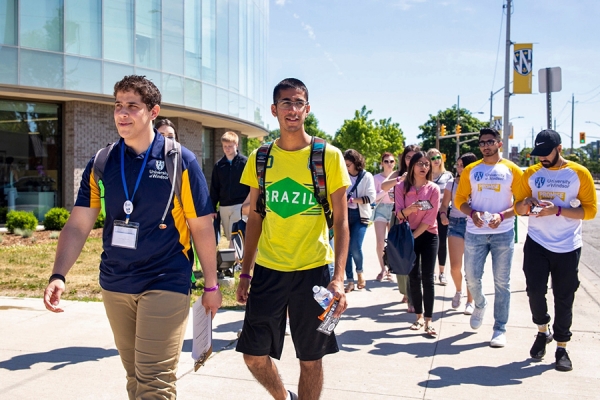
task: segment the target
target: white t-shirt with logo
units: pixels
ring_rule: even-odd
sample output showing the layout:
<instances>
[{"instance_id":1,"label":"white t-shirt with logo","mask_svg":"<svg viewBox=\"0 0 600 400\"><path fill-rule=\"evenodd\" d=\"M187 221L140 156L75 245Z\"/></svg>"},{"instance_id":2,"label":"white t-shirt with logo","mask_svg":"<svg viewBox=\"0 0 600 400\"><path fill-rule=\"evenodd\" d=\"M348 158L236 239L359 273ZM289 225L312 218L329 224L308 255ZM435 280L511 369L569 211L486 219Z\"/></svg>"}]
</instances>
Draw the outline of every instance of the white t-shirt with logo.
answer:
<instances>
[{"instance_id":1,"label":"white t-shirt with logo","mask_svg":"<svg viewBox=\"0 0 600 400\"><path fill-rule=\"evenodd\" d=\"M594 219L597 209L596 191L590 172L584 167L572 161L567 161L559 168L548 169L543 167L541 163L532 166L526 170L515 192L516 201L521 201L527 197L532 197L542 201L550 201L555 205L564 208L571 208L570 201L578 198L584 210L584 219ZM530 214L529 219L528 234L534 241L550 251L558 253L566 253L582 247L582 220L569 218L563 215L539 217Z\"/></svg>"},{"instance_id":2,"label":"white t-shirt with logo","mask_svg":"<svg viewBox=\"0 0 600 400\"><path fill-rule=\"evenodd\" d=\"M502 212L510 208L513 204L513 192L523 173L513 162L501 158L496 164L487 164L481 160L471 163L463 170L455 198L455 204L459 208L468 201L469 195L471 196L471 208L482 213L486 211L492 214ZM467 217L467 231L472 234L497 234L507 232L513 228L514 222L514 217L506 217L495 230L485 224L480 228L476 227L471 218Z\"/></svg>"}]
</instances>

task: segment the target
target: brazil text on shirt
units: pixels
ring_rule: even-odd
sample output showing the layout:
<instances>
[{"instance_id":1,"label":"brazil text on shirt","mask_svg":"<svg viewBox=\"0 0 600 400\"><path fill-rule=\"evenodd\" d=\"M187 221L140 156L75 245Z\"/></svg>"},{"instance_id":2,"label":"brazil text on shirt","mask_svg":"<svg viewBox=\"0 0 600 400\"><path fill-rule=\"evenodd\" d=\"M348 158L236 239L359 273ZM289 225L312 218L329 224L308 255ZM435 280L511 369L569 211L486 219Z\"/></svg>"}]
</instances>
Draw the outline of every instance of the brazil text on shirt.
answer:
<instances>
[{"instance_id":1,"label":"brazil text on shirt","mask_svg":"<svg viewBox=\"0 0 600 400\"><path fill-rule=\"evenodd\" d=\"M309 166L310 146L294 151L283 150L275 142L270 153L270 162L266 167L265 174L266 208L267 212L262 224L262 231L259 241L256 263L271 269L282 271L306 270L327 264L333 261L333 252L329 244L327 224L321 206L317 204L314 194L313 183ZM328 199L331 205L331 194L342 187L348 187L350 183L341 151L331 145L327 145L324 159ZM256 172L256 150L249 157L240 182L254 188L259 188Z\"/></svg>"},{"instance_id":2,"label":"brazil text on shirt","mask_svg":"<svg viewBox=\"0 0 600 400\"><path fill-rule=\"evenodd\" d=\"M575 162L567 161L558 168L546 169L539 163L527 169L515 191L515 201L519 202L528 197L532 197L542 201L550 201L555 205L564 208L571 208L570 201L578 198L584 211L584 219L591 219L595 217L597 207L596 192L592 177L588 170ZM564 253L572 251L582 246L582 220L570 218L563 215L557 216L552 215L543 217L533 215L529 217L528 230L528 236L537 243L550 251L558 253Z\"/></svg>"},{"instance_id":3,"label":"brazil text on shirt","mask_svg":"<svg viewBox=\"0 0 600 400\"><path fill-rule=\"evenodd\" d=\"M497 163L487 164L480 160L470 164L464 169L456 192L455 201L456 207L460 209L461 205L468 202L471 195L471 209L481 212L498 213L511 208L513 201L513 191L522 174L520 168L510 161L501 158ZM480 228L476 227L471 218L467 218L467 232L475 234L496 234L506 232L513 228L514 217L506 217L495 230L485 224Z\"/></svg>"},{"instance_id":4,"label":"brazil text on shirt","mask_svg":"<svg viewBox=\"0 0 600 400\"><path fill-rule=\"evenodd\" d=\"M123 205L126 199L121 176L120 157L120 148L122 141L111 151L104 170L103 180L105 188L106 218L103 236L103 252L100 265L100 284L104 289L124 293L140 293L147 290L168 290L185 294L189 292L192 261L190 238L186 220L210 214L213 210L204 176L193 153L182 147L182 171L181 203L175 197L165 218L166 229L159 229L159 223L169 198L171 187L165 162L173 162L172 158L164 161L164 138L157 134L136 194L131 197L146 152L138 155L127 146L124 158L125 176L130 198L134 206L130 221L140 223L137 246L135 250L111 246L114 220L125 220ZM84 171L75 206L100 208L99 190L92 173L93 157Z\"/></svg>"}]
</instances>

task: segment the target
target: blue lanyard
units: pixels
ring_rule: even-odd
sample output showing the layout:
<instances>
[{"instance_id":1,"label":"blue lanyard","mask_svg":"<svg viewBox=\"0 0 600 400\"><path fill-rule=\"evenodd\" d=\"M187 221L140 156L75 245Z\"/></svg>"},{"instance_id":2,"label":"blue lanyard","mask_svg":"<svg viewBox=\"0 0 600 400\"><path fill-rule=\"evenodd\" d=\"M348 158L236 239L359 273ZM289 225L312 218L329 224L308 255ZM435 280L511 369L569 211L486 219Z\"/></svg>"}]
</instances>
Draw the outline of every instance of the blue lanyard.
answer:
<instances>
[{"instance_id":1,"label":"blue lanyard","mask_svg":"<svg viewBox=\"0 0 600 400\"><path fill-rule=\"evenodd\" d=\"M151 153L157 135L156 134L144 157L143 163L137 179L131 199L133 199L138 188L150 153ZM125 194L127 201L130 201L128 189L125 176L124 158L125 144L123 139L121 146L121 172L122 182ZM130 214L126 214L126 220L129 221Z\"/></svg>"}]
</instances>

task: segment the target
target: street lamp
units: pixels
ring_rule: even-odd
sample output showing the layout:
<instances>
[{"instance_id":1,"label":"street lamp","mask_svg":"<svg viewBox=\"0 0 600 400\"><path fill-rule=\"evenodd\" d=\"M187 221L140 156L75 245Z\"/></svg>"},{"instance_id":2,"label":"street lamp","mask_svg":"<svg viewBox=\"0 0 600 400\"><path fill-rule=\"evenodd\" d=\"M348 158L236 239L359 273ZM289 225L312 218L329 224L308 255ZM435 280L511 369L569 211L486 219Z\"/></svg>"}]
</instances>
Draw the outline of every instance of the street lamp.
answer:
<instances>
[{"instance_id":1,"label":"street lamp","mask_svg":"<svg viewBox=\"0 0 600 400\"><path fill-rule=\"evenodd\" d=\"M510 118L509 122L510 121L511 121L515 119L521 119L526 117L522 116L518 116L516 117Z\"/></svg>"},{"instance_id":2,"label":"street lamp","mask_svg":"<svg viewBox=\"0 0 600 400\"><path fill-rule=\"evenodd\" d=\"M596 122L592 121L585 121L585 123L594 124L598 126L600 126L600 124Z\"/></svg>"}]
</instances>

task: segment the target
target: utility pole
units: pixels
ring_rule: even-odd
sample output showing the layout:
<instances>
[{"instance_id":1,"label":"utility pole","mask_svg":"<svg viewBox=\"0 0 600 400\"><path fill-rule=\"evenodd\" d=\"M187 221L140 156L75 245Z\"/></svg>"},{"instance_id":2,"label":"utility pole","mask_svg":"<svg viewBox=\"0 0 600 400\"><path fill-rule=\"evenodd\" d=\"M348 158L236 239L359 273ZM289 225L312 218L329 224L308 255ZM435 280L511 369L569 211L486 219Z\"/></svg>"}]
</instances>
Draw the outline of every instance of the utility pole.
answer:
<instances>
[{"instance_id":1,"label":"utility pole","mask_svg":"<svg viewBox=\"0 0 600 400\"><path fill-rule=\"evenodd\" d=\"M573 150L574 134L574 106L575 102L574 99L574 95L572 92L572 101L571 99L572 107L572 112L571 131L571 139L570 154L573 154Z\"/></svg>"},{"instance_id":2,"label":"utility pole","mask_svg":"<svg viewBox=\"0 0 600 400\"><path fill-rule=\"evenodd\" d=\"M457 135L456 140L456 157L455 161L457 162L460 156L460 136ZM457 127L460 123L460 97L458 94L457 99L457 120L456 125ZM455 132L456 134L456 129Z\"/></svg>"},{"instance_id":3,"label":"utility pole","mask_svg":"<svg viewBox=\"0 0 600 400\"><path fill-rule=\"evenodd\" d=\"M509 75L511 68L511 47L512 43L510 39L511 17L511 6L512 0L506 0L507 25L506 28L506 40L505 63L505 72L504 95L504 106L503 129L503 158L508 158L509 144L509 139L510 133L508 127L509 116L510 90L510 84Z\"/></svg>"}]
</instances>

